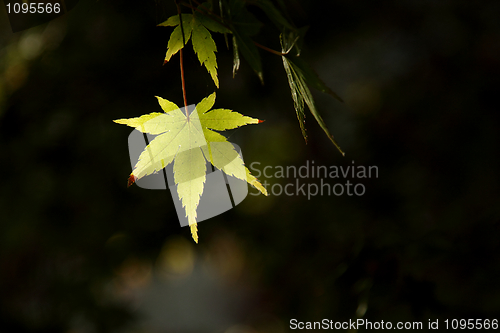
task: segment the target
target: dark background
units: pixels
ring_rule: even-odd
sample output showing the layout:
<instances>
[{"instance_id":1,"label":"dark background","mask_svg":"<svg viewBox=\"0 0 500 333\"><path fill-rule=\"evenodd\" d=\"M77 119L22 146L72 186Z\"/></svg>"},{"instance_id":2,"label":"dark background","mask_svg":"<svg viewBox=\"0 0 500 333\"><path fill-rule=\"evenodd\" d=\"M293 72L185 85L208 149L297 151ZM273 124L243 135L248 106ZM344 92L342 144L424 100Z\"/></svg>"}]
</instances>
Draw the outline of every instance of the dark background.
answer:
<instances>
[{"instance_id":1,"label":"dark background","mask_svg":"<svg viewBox=\"0 0 500 333\"><path fill-rule=\"evenodd\" d=\"M373 321L418 321L439 320L443 330L445 319L500 319L500 261L499 138L498 89L500 82L500 1L291 1L290 12L297 26L310 25L303 54L329 86L345 100L345 104L315 92L320 111L347 155L341 156L309 114L306 119L309 137L307 146L301 136L280 57L261 51L264 63L264 87L245 62L232 80L232 52L225 49L223 36L217 36L220 86L215 107L229 108L267 121L231 132L230 141L241 145L247 165L257 160L263 166L300 166L313 159L316 165L359 165L379 167L378 178L359 180L367 188L364 196L268 196L249 197L235 209L199 224L200 245L193 242L188 228L180 228L169 192L125 187L131 169L127 144L129 129L112 121L159 110L155 94L182 105L178 56L162 67L171 28L155 27L176 12L172 1L81 1L71 12L47 24L13 34L4 9L0 15L0 278L0 332L169 332L280 333L289 331L289 320L313 321L325 318L338 321L361 318ZM188 102L196 103L216 89L189 46L186 56ZM279 50L278 33L269 23L255 40ZM271 178L267 182L285 184L296 180ZM254 13L265 21L265 16L256 8Z\"/></svg>"}]
</instances>

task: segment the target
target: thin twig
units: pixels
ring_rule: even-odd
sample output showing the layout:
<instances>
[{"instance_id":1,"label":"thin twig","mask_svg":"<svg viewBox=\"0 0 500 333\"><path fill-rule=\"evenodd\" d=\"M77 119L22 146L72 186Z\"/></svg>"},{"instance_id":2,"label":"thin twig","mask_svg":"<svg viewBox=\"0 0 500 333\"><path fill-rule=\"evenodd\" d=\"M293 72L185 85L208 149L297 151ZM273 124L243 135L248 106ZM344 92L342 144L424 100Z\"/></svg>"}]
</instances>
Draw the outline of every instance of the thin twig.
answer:
<instances>
[{"instance_id":1,"label":"thin twig","mask_svg":"<svg viewBox=\"0 0 500 333\"><path fill-rule=\"evenodd\" d=\"M189 114L188 110L186 93L185 80L184 68L183 61L183 50L186 44L184 31L182 17L180 7L178 3L176 2L179 18L181 30L183 41L183 48L180 49L180 67L181 75L182 87L183 97L185 109L186 116L189 120Z\"/></svg>"},{"instance_id":2,"label":"thin twig","mask_svg":"<svg viewBox=\"0 0 500 333\"><path fill-rule=\"evenodd\" d=\"M186 116L189 118L187 103L186 91L185 82L184 72L183 59L183 51L181 48L180 53L180 66L182 85L183 99L185 108Z\"/></svg>"},{"instance_id":3,"label":"thin twig","mask_svg":"<svg viewBox=\"0 0 500 333\"><path fill-rule=\"evenodd\" d=\"M283 53L269 48L258 43L254 41L253 41L256 46L269 52L279 56L283 56L287 54L288 53Z\"/></svg>"}]
</instances>

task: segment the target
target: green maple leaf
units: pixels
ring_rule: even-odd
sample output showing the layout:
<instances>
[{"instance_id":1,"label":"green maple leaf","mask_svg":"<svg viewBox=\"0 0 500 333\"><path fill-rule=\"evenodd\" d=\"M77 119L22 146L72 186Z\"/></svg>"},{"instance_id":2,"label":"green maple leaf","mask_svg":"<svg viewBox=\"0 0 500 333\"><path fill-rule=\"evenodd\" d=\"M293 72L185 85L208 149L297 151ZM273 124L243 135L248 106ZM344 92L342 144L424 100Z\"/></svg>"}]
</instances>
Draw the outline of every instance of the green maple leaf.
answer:
<instances>
[{"instance_id":1,"label":"green maple leaf","mask_svg":"<svg viewBox=\"0 0 500 333\"><path fill-rule=\"evenodd\" d=\"M194 51L197 55L201 65L204 65L211 76L218 89L219 83L217 75L217 65L215 52L218 50L209 30L222 33L231 33L231 31L216 21L198 12L194 14L182 14L182 25L178 15L172 16L158 26L176 26L169 39L165 62L167 61L187 44L191 37ZM206 10L207 4L203 4L198 7Z\"/></svg>"},{"instance_id":2,"label":"green maple leaf","mask_svg":"<svg viewBox=\"0 0 500 333\"><path fill-rule=\"evenodd\" d=\"M129 178L129 186L138 179L161 170L167 165L174 162L174 180L177 185L178 195L186 212L193 238L198 243L196 220L197 215L196 211L203 191L206 178L206 160L210 161L214 166L229 175L248 182L267 196L267 191L249 171L244 165L243 161L230 142L223 136L217 132L236 128L244 125L261 123L258 119L248 117L227 109L211 109L215 101L215 92L198 103L193 112L186 114L175 104L158 96L157 98L164 113L155 112L135 118L114 120L116 123L128 125L142 132L157 135L142 152Z\"/></svg>"},{"instance_id":3,"label":"green maple leaf","mask_svg":"<svg viewBox=\"0 0 500 333\"><path fill-rule=\"evenodd\" d=\"M307 105L311 113L328 137L344 157L345 154L340 147L328 129L323 119L319 113L316 107L313 96L309 88L308 83L323 92L328 93L340 101L342 101L339 96L326 86L313 71L298 57L292 57L287 55L296 44L298 37L293 33L290 34L280 36L283 54L282 57L284 67L288 80L294 105L301 130L304 137L307 143L307 137L305 129L305 116L304 105Z\"/></svg>"}]
</instances>

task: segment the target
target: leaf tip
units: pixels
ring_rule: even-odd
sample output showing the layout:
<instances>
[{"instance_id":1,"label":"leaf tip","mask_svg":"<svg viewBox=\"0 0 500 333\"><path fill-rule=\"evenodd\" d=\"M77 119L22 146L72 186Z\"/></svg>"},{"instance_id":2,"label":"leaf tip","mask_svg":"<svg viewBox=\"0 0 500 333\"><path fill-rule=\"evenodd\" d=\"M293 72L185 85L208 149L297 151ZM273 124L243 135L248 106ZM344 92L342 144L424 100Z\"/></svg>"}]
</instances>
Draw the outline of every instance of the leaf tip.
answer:
<instances>
[{"instance_id":1,"label":"leaf tip","mask_svg":"<svg viewBox=\"0 0 500 333\"><path fill-rule=\"evenodd\" d=\"M265 120L260 120L259 118L258 122L259 124L265 122Z\"/></svg>"},{"instance_id":2,"label":"leaf tip","mask_svg":"<svg viewBox=\"0 0 500 333\"><path fill-rule=\"evenodd\" d=\"M190 224L190 227L193 240L198 244L198 238L197 229L197 225L195 222L194 224Z\"/></svg>"},{"instance_id":3,"label":"leaf tip","mask_svg":"<svg viewBox=\"0 0 500 333\"><path fill-rule=\"evenodd\" d=\"M264 85L264 79L263 74L262 72L258 72L257 74L261 83L261 85Z\"/></svg>"},{"instance_id":4,"label":"leaf tip","mask_svg":"<svg viewBox=\"0 0 500 333\"><path fill-rule=\"evenodd\" d=\"M127 186L128 187L129 187L133 184L135 183L138 178L135 175L131 174L128 179Z\"/></svg>"}]
</instances>

